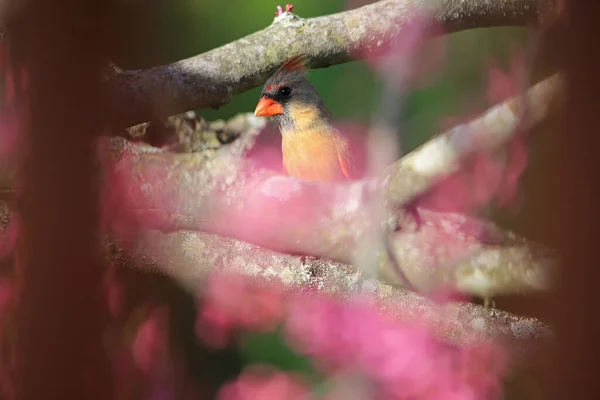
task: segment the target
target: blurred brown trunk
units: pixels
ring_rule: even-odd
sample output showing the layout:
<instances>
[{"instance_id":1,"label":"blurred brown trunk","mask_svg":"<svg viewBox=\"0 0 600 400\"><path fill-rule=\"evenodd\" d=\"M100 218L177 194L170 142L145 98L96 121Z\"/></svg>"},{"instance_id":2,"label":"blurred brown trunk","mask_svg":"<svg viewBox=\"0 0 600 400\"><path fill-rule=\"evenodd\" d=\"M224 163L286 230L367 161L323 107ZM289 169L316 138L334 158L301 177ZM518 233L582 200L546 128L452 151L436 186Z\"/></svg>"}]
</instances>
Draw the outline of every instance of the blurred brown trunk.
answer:
<instances>
[{"instance_id":1,"label":"blurred brown trunk","mask_svg":"<svg viewBox=\"0 0 600 400\"><path fill-rule=\"evenodd\" d=\"M98 252L98 217L97 174L94 163L92 139L100 133L104 124L101 97L101 56L105 51L110 29L108 18L113 2L97 0L41 1L31 0L25 14L12 24L9 38L15 63L26 68L30 78L30 85L23 101L29 112L24 119L23 153L20 157L19 208L22 219L20 242L17 255L19 284L15 382L16 399L112 399L112 385L102 337L106 321L106 308L101 286L103 271Z\"/></svg>"},{"instance_id":2,"label":"blurred brown trunk","mask_svg":"<svg viewBox=\"0 0 600 400\"><path fill-rule=\"evenodd\" d=\"M600 183L600 85L600 54L597 49L600 38L600 5L599 1L567 1L568 21L562 54L566 69L567 87L565 107L558 145L558 151L553 170L549 171L553 179L553 186L547 195L548 211L544 221L540 221L553 243L561 252L564 262L554 306L556 312L558 349L557 358L552 377L547 380L549 392L545 398L574 399L597 398L600 393L600 382L598 378L597 367L600 360L600 323L596 296L600 294L600 249L598 232L600 227L598 223Z\"/></svg>"}]
</instances>

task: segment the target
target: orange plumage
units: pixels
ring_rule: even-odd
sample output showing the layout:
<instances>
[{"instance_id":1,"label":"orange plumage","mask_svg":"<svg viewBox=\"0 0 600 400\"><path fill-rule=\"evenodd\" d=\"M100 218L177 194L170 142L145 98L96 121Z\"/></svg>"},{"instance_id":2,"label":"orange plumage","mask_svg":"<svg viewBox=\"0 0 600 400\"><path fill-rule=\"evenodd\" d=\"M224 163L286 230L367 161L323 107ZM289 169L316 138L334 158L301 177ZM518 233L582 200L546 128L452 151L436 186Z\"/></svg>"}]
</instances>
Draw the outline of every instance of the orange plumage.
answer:
<instances>
[{"instance_id":1,"label":"orange plumage","mask_svg":"<svg viewBox=\"0 0 600 400\"><path fill-rule=\"evenodd\" d=\"M348 140L336 129L331 124L331 117L315 88L305 79L306 59L302 56L297 56L288 60L265 84L255 114L267 117L278 127L282 135L282 145L283 165L287 174L300 178L313 181L338 181L352 178L354 165Z\"/></svg>"}]
</instances>

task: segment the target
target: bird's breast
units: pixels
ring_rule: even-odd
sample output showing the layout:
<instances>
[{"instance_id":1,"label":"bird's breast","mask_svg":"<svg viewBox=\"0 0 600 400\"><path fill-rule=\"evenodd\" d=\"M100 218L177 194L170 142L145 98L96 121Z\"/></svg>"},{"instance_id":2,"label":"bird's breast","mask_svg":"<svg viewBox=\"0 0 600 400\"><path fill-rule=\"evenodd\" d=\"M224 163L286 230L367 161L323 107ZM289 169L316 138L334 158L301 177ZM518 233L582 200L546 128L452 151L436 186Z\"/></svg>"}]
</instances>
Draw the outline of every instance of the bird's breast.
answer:
<instances>
[{"instance_id":1,"label":"bird's breast","mask_svg":"<svg viewBox=\"0 0 600 400\"><path fill-rule=\"evenodd\" d=\"M348 179L347 173L344 169L344 164L347 157L344 139L339 133L326 130L309 130L298 132L291 131L283 133L282 141L283 166L289 175L308 180L317 181L338 181Z\"/></svg>"}]
</instances>

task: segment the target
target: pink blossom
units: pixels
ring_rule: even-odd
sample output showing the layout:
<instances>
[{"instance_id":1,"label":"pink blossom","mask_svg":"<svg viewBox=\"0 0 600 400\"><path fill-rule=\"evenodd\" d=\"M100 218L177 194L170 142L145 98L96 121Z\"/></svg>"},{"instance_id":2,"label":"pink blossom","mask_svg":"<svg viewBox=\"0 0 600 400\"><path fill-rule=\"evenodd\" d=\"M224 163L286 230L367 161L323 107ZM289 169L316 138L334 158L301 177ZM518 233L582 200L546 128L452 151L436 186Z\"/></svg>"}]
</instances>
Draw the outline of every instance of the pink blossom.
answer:
<instances>
[{"instance_id":1,"label":"pink blossom","mask_svg":"<svg viewBox=\"0 0 600 400\"><path fill-rule=\"evenodd\" d=\"M480 345L480 354L469 350L456 350L447 348L437 342L432 334L424 325L403 323L390 315L382 313L373 301L366 302L362 299L340 300L300 296L293 302L286 326L286 333L294 349L315 359L317 366L329 373L350 372L364 374L384 397L388 399L430 398L434 399L459 398L468 398L497 388L500 371L499 366L482 368L479 362L485 358L487 365L498 361L491 354L486 345Z\"/></svg>"},{"instance_id":2,"label":"pink blossom","mask_svg":"<svg viewBox=\"0 0 600 400\"><path fill-rule=\"evenodd\" d=\"M157 307L151 311L147 318L140 326L137 331L131 347L132 355L136 366L145 373L149 373L157 368L164 366L168 359L168 328L167 323L169 316L167 307Z\"/></svg>"},{"instance_id":3,"label":"pink blossom","mask_svg":"<svg viewBox=\"0 0 600 400\"><path fill-rule=\"evenodd\" d=\"M525 57L522 51L517 48L513 48L509 63L509 71L505 72L497 63L492 63L488 71L487 84L488 98L491 103L496 103L518 94L526 85L526 68Z\"/></svg>"},{"instance_id":4,"label":"pink blossom","mask_svg":"<svg viewBox=\"0 0 600 400\"><path fill-rule=\"evenodd\" d=\"M491 103L497 103L506 99L512 96L518 95L526 86L526 65L524 53L519 48L514 48L510 59L508 73L493 63L489 70L488 75L488 98ZM517 132L514 139L507 146L507 153L508 159L504 167L505 170L498 188L498 194L495 199L498 205L505 207L516 206L515 200L518 194L518 185L519 179L524 171L527 164L528 156L525 143L524 138L521 132ZM527 111L527 106L525 103L523 109L524 111L523 118L528 118Z\"/></svg>"},{"instance_id":5,"label":"pink blossom","mask_svg":"<svg viewBox=\"0 0 600 400\"><path fill-rule=\"evenodd\" d=\"M461 170L441 181L427 197L427 207L447 211L470 212L493 201L497 206L516 208L518 197L518 186L519 180L526 167L528 158L525 140L521 132L516 132L515 137L507 145L503 151L480 151L462 160ZM508 72L506 72L495 63L491 63L487 77L487 94L490 106L518 94L525 86L526 73L524 56L522 51L514 48L510 61ZM473 113L458 120L447 120L445 124L446 129L479 116ZM526 104L524 110L523 118L528 118Z\"/></svg>"},{"instance_id":6,"label":"pink blossom","mask_svg":"<svg viewBox=\"0 0 600 400\"><path fill-rule=\"evenodd\" d=\"M274 282L268 283L256 279L252 279L236 273L216 273L209 277L205 291L205 295L196 326L198 335L219 348L225 345L232 330L238 328L263 332L273 330L281 321L285 314L282 287Z\"/></svg>"},{"instance_id":7,"label":"pink blossom","mask_svg":"<svg viewBox=\"0 0 600 400\"><path fill-rule=\"evenodd\" d=\"M355 297L347 300L312 292L296 293L288 297L288 308L283 307L284 299L281 291L258 286L255 281L236 274L218 274L210 278L206 290L206 301L199 318L199 335L216 345L224 345L232 329L239 328L264 330L274 326L283 320L285 334L292 349L311 358L318 369L327 376L353 376L364 384L364 390L381 399L462 399L492 398L499 392L499 380L503 371L504 362L500 352L487 343L475 342L473 346L457 349L447 347L434 338L431 325L420 321L406 322L389 313L382 312L378 300L367 296ZM304 392L303 386L285 374L253 370L244 373L238 380L223 387L218 399L291 398ZM334 399L347 392L338 386L327 397Z\"/></svg>"},{"instance_id":8,"label":"pink blossom","mask_svg":"<svg viewBox=\"0 0 600 400\"><path fill-rule=\"evenodd\" d=\"M338 315L335 303L321 296L299 296L291 301L289 314L286 321L285 330L291 347L297 351L312 357L317 357L320 362L331 368L338 368L340 360L347 351L344 347L350 343L338 343L338 338L334 331L336 324L332 322Z\"/></svg>"},{"instance_id":9,"label":"pink blossom","mask_svg":"<svg viewBox=\"0 0 600 400\"><path fill-rule=\"evenodd\" d=\"M496 201L497 204L502 207L510 207L513 211L519 206L518 199L519 180L527 165L528 156L526 146L523 137L519 136L507 145L509 158L506 169Z\"/></svg>"},{"instance_id":10,"label":"pink blossom","mask_svg":"<svg viewBox=\"0 0 600 400\"><path fill-rule=\"evenodd\" d=\"M223 348L227 345L231 335L231 333L236 326L235 321L230 316L223 312L216 306L211 303L206 303L203 307L196 320L195 329L197 335L208 344L216 348Z\"/></svg>"},{"instance_id":11,"label":"pink blossom","mask_svg":"<svg viewBox=\"0 0 600 400\"><path fill-rule=\"evenodd\" d=\"M282 400L309 399L310 392L305 384L298 375L277 371L273 369L261 366L249 366L237 380L228 383L222 387L217 396L217 400Z\"/></svg>"},{"instance_id":12,"label":"pink blossom","mask_svg":"<svg viewBox=\"0 0 600 400\"><path fill-rule=\"evenodd\" d=\"M492 153L478 153L463 159L461 171L443 178L427 195L421 206L439 211L469 213L487 204L500 189L505 165L500 159L495 158Z\"/></svg>"},{"instance_id":13,"label":"pink blossom","mask_svg":"<svg viewBox=\"0 0 600 400\"><path fill-rule=\"evenodd\" d=\"M409 88L415 88L432 82L442 70L443 64L447 51L447 39L440 35L442 28L431 16L424 12L419 16L414 16L403 28L402 32L388 46L373 46L359 54L359 58L364 58L367 64L386 84L396 85L399 90L405 91ZM431 36L439 36L432 40Z\"/></svg>"}]
</instances>

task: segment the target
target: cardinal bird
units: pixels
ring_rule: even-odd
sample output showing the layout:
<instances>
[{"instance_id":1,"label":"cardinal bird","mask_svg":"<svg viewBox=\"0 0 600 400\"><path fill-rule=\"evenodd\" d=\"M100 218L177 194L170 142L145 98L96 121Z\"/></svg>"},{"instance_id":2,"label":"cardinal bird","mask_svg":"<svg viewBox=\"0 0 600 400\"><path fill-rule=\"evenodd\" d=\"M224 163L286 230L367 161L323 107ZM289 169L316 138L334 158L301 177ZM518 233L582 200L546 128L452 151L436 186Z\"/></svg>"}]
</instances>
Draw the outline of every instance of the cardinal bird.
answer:
<instances>
[{"instance_id":1,"label":"cardinal bird","mask_svg":"<svg viewBox=\"0 0 600 400\"><path fill-rule=\"evenodd\" d=\"M283 166L288 175L311 181L337 181L350 180L361 177L363 166L360 162L364 157L360 157L359 148L352 146L348 139L332 126L330 114L316 90L306 78L306 59L304 55L298 55L285 62L266 82L255 110L255 116L266 117L279 128L282 135L282 144ZM394 268L408 287L413 287L399 266L392 252L392 247L388 247ZM386 240L386 246L391 244Z\"/></svg>"},{"instance_id":2,"label":"cardinal bird","mask_svg":"<svg viewBox=\"0 0 600 400\"><path fill-rule=\"evenodd\" d=\"M289 175L311 181L341 181L353 178L354 166L349 142L331 123L331 115L314 87L306 78L306 59L304 55L298 55L285 62L266 82L255 110L255 116L266 117L279 129L282 135L282 153L284 170Z\"/></svg>"}]
</instances>

